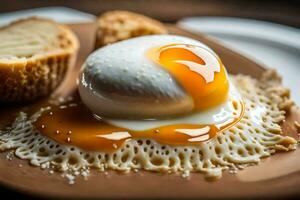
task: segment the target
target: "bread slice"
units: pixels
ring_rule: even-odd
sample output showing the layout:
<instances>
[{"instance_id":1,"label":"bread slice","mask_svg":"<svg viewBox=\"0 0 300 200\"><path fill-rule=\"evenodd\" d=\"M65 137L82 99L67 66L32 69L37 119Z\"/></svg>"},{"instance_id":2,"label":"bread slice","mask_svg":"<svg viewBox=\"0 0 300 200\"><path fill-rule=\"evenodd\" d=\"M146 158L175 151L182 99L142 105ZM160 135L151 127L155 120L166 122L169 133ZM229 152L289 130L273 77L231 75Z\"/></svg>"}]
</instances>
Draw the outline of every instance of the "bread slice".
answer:
<instances>
[{"instance_id":1,"label":"bread slice","mask_svg":"<svg viewBox=\"0 0 300 200\"><path fill-rule=\"evenodd\" d=\"M70 29L51 20L33 17L14 22L4 27L0 28L0 87L0 102L17 102L30 101L49 94L61 83L64 78L66 73L74 65L77 53L79 47L79 43L76 37Z\"/></svg>"},{"instance_id":2,"label":"bread slice","mask_svg":"<svg viewBox=\"0 0 300 200\"><path fill-rule=\"evenodd\" d=\"M145 16L139 14L126 11L109 11L100 16L97 22L96 44L96 48L102 47L102 46L122 40L130 38L144 35L161 34L166 34L167 30L163 24L158 21Z\"/></svg>"}]
</instances>

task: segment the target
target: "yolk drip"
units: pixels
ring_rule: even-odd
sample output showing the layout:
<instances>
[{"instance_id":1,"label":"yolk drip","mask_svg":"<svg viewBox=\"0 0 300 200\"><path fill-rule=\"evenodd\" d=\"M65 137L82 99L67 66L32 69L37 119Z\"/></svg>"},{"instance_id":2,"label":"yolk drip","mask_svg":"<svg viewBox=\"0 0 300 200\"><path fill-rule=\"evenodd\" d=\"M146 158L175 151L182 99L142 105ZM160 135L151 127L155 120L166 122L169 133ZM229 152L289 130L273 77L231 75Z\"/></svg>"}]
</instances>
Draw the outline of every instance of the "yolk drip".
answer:
<instances>
[{"instance_id":1,"label":"yolk drip","mask_svg":"<svg viewBox=\"0 0 300 200\"><path fill-rule=\"evenodd\" d=\"M156 140L158 143L173 145L194 145L212 138L220 131L222 131L230 127L239 121L242 116L242 111L239 116L225 123L217 125L201 124L197 125L181 124L163 126L143 131L134 131L114 126L102 121L97 120L93 115L81 102L77 102L77 106L63 106L63 108L58 106L53 107L49 110L42 113L42 114L34 123L35 126L40 133L59 143L75 146L90 151L100 151L109 152L121 147L126 140L139 138ZM243 108L243 102L234 101L236 107Z\"/></svg>"},{"instance_id":2,"label":"yolk drip","mask_svg":"<svg viewBox=\"0 0 300 200\"><path fill-rule=\"evenodd\" d=\"M150 58L170 72L193 99L194 101L194 110L201 110L213 107L220 104L226 100L229 88L229 84L225 67L217 57L211 52L201 47L191 45L177 44L169 45L159 48L152 49L147 53Z\"/></svg>"}]
</instances>

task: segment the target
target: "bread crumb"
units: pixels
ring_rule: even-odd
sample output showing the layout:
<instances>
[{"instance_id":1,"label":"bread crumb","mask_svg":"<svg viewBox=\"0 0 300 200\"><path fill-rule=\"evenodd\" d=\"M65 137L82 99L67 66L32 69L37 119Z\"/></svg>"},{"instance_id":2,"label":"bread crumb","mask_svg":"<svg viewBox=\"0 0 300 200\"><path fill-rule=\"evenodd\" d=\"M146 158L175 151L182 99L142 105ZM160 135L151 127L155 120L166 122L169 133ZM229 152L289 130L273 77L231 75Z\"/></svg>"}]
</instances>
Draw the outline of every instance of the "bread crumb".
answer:
<instances>
[{"instance_id":1,"label":"bread crumb","mask_svg":"<svg viewBox=\"0 0 300 200\"><path fill-rule=\"evenodd\" d=\"M190 171L184 171L181 176L183 178L188 178L190 175Z\"/></svg>"},{"instance_id":2,"label":"bread crumb","mask_svg":"<svg viewBox=\"0 0 300 200\"><path fill-rule=\"evenodd\" d=\"M86 171L82 171L81 174L84 178L86 180L87 180L90 173L90 171L88 170L84 170Z\"/></svg>"},{"instance_id":3,"label":"bread crumb","mask_svg":"<svg viewBox=\"0 0 300 200\"><path fill-rule=\"evenodd\" d=\"M78 105L75 103L71 103L70 102L69 107L76 107Z\"/></svg>"},{"instance_id":4,"label":"bread crumb","mask_svg":"<svg viewBox=\"0 0 300 200\"><path fill-rule=\"evenodd\" d=\"M68 107L66 105L62 105L61 104L60 109L64 109Z\"/></svg>"},{"instance_id":5,"label":"bread crumb","mask_svg":"<svg viewBox=\"0 0 300 200\"><path fill-rule=\"evenodd\" d=\"M68 179L68 183L71 185L75 183L75 176L71 174L67 174L64 176Z\"/></svg>"},{"instance_id":6,"label":"bread crumb","mask_svg":"<svg viewBox=\"0 0 300 200\"><path fill-rule=\"evenodd\" d=\"M7 153L6 158L7 160L11 161L13 159L14 153L11 151Z\"/></svg>"},{"instance_id":7,"label":"bread crumb","mask_svg":"<svg viewBox=\"0 0 300 200\"><path fill-rule=\"evenodd\" d=\"M41 169L44 169L49 168L50 164L49 162L45 162L47 163L43 163L40 165Z\"/></svg>"}]
</instances>

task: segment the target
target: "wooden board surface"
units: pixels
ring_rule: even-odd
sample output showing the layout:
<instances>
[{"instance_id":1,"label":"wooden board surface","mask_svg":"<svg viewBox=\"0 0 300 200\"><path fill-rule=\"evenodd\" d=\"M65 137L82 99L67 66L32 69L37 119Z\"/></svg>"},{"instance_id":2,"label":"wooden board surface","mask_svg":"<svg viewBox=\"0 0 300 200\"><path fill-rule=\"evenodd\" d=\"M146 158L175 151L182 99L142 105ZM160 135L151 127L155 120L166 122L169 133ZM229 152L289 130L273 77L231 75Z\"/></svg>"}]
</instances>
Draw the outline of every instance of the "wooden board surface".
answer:
<instances>
[{"instance_id":1,"label":"wooden board surface","mask_svg":"<svg viewBox=\"0 0 300 200\"><path fill-rule=\"evenodd\" d=\"M174 175L143 172L124 174L109 171L108 175L92 170L88 180L78 177L74 185L69 185L66 179L57 174L50 175L49 171L30 166L27 161L21 160L15 157L12 161L6 160L6 153L0 153L0 183L19 191L41 197L80 198L180 198L229 198L233 197L237 198L246 197L254 198L263 197L277 197L289 195L300 195L300 150L287 153L279 153L274 156L263 160L261 164L257 166L247 168L235 175L224 172L223 177L219 181L209 182L203 179L203 174L196 173L192 173L188 179L184 179L179 175ZM250 75L254 77L259 77L263 71L263 67L240 55L224 47L216 42L201 35L192 34L182 30L173 25L169 25L170 32L175 34L188 36L199 40L205 43L217 52L226 66L229 72L236 74L241 73ZM67 93L74 90L75 80L78 70L88 54L92 51L94 38L95 29L93 24L78 24L71 27L79 37L81 43L81 47L77 63L75 69L68 75L67 79L57 91L59 93ZM295 136L296 132L292 125L295 119L300 120L300 114L295 110L289 116L284 125L285 132ZM0 108L2 114L8 110L7 108ZM8 120L2 117L0 121ZM18 167L21 163L22 167Z\"/></svg>"}]
</instances>

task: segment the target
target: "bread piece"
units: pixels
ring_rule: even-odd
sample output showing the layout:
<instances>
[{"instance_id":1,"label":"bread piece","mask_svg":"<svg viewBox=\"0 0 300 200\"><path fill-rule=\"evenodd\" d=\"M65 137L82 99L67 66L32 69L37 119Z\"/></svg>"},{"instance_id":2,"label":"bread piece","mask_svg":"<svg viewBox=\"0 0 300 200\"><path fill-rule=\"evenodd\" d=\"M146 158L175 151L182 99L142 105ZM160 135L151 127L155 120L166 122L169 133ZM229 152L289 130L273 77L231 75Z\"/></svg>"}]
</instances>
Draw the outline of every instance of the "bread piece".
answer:
<instances>
[{"instance_id":1,"label":"bread piece","mask_svg":"<svg viewBox=\"0 0 300 200\"><path fill-rule=\"evenodd\" d=\"M130 38L144 35L161 34L166 34L167 30L162 23L158 21L139 14L134 13L126 11L111 11L105 13L99 17L97 24L96 44L96 48L102 47L102 46L122 40Z\"/></svg>"},{"instance_id":2,"label":"bread piece","mask_svg":"<svg viewBox=\"0 0 300 200\"><path fill-rule=\"evenodd\" d=\"M4 27L0 28L0 82L0 102L19 102L30 101L43 96L49 95L63 80L67 71L74 65L79 44L76 37L70 29L53 21L40 18L28 18L11 23Z\"/></svg>"}]
</instances>

